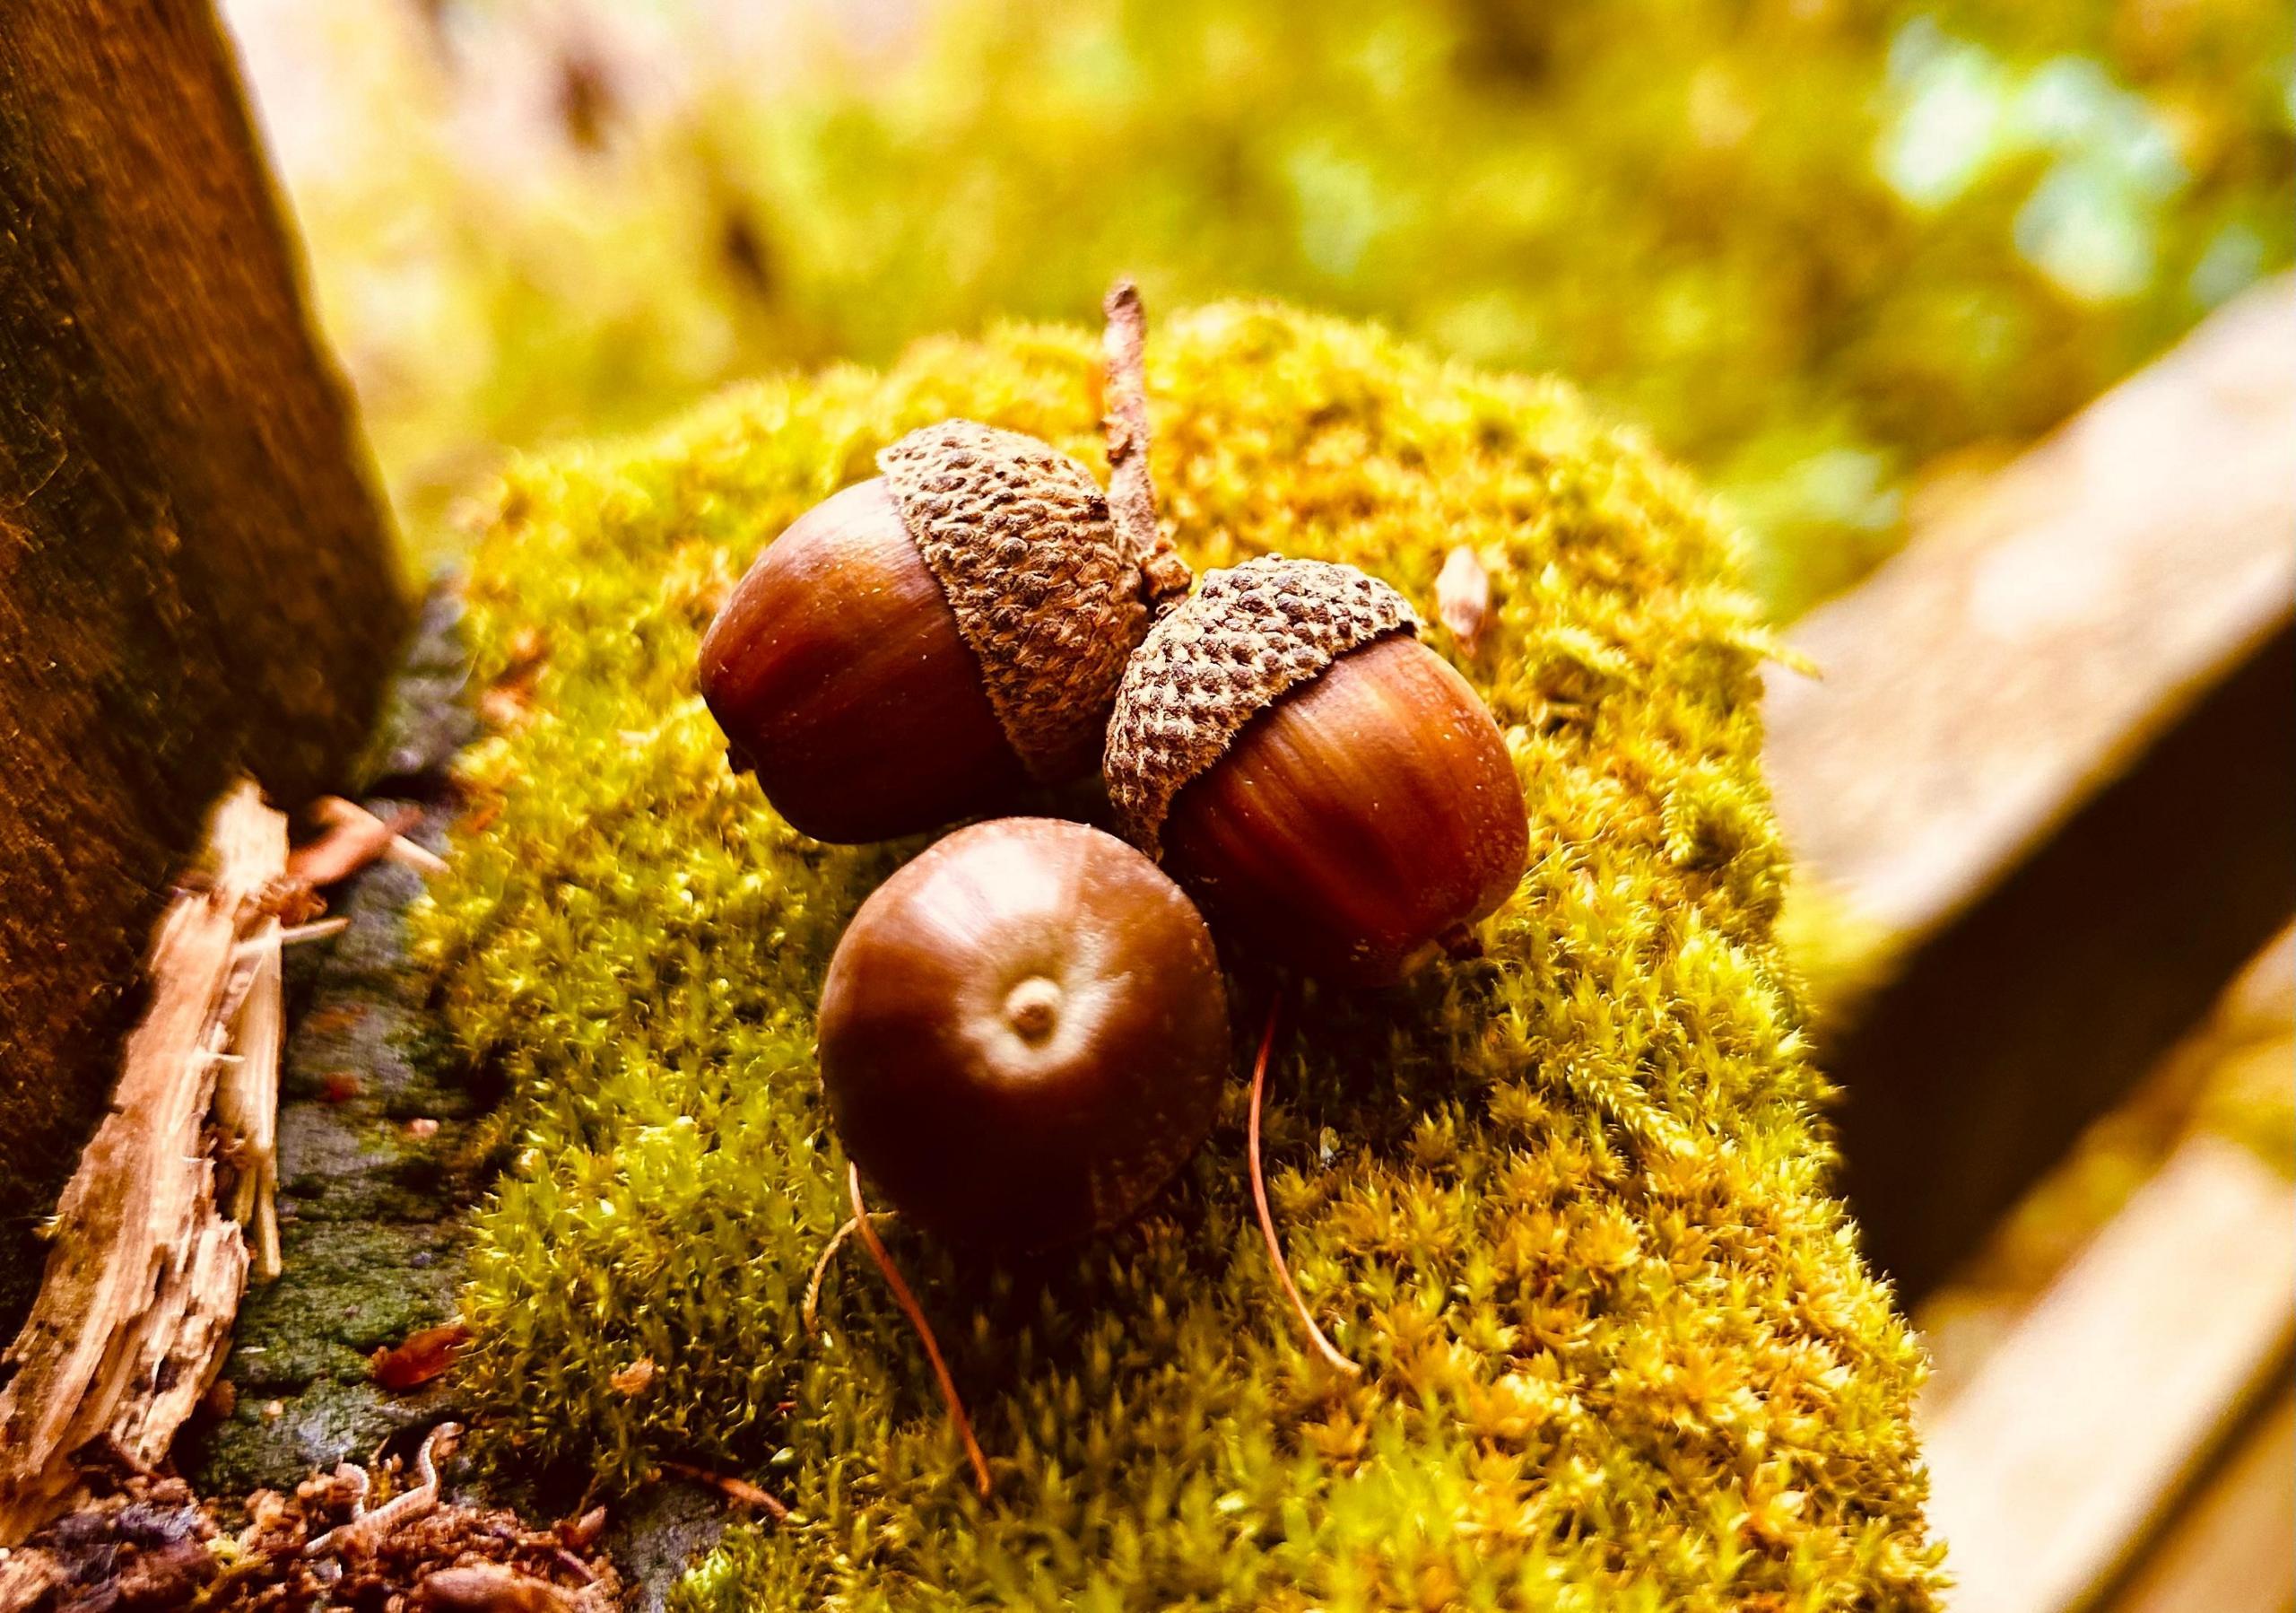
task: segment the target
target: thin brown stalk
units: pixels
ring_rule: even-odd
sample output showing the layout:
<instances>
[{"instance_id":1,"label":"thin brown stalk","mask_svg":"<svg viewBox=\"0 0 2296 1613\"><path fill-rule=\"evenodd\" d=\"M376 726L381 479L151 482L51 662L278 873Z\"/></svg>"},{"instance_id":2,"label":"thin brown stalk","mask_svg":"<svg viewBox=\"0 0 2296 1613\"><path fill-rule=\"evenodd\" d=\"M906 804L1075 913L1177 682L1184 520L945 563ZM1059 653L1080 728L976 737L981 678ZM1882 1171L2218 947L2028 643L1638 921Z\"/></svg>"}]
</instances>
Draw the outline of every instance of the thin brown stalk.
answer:
<instances>
[{"instance_id":1,"label":"thin brown stalk","mask_svg":"<svg viewBox=\"0 0 2296 1613\"><path fill-rule=\"evenodd\" d=\"M822 1249L810 1277L801 1311L804 1330L809 1339L818 1334L818 1299L827 1271L835 1255L856 1229L857 1223L856 1217L848 1217L833 1234ZM892 1218L897 1212L888 1210L871 1213L875 1220L882 1221Z\"/></svg>"},{"instance_id":2,"label":"thin brown stalk","mask_svg":"<svg viewBox=\"0 0 2296 1613\"><path fill-rule=\"evenodd\" d=\"M1117 535L1141 570L1144 598L1152 615L1160 616L1188 594L1192 575L1163 533L1158 518L1149 454L1151 438L1144 379L1145 314L1135 283L1127 276L1118 281L1104 299L1104 360L1107 391L1103 427L1110 471L1109 508Z\"/></svg>"},{"instance_id":3,"label":"thin brown stalk","mask_svg":"<svg viewBox=\"0 0 2296 1613\"><path fill-rule=\"evenodd\" d=\"M657 1464L662 1471L715 1489L732 1502L761 1509L778 1521L787 1521L792 1515L790 1508L767 1490L745 1479L687 1462L661 1459Z\"/></svg>"},{"instance_id":4,"label":"thin brown stalk","mask_svg":"<svg viewBox=\"0 0 2296 1613\"><path fill-rule=\"evenodd\" d=\"M862 1195L857 1166L848 1165L848 1188L855 1228L883 1275L896 1301L918 1336L936 1377L941 1392L973 1469L978 1494L986 1500L992 1493L992 1480L986 1459L935 1337L918 1303L877 1235Z\"/></svg>"},{"instance_id":5,"label":"thin brown stalk","mask_svg":"<svg viewBox=\"0 0 2296 1613\"><path fill-rule=\"evenodd\" d=\"M1361 1367L1339 1351L1328 1339L1306 1305L1286 1262L1273 1220L1265 1183L1261 1155L1261 1120L1266 1070L1274 1043L1281 1006L1280 996L1270 1004L1265 1028L1254 1068L1248 1128L1248 1153L1251 1184L1258 1224L1278 1277L1317 1354L1335 1370L1350 1376L1361 1375Z\"/></svg>"}]
</instances>

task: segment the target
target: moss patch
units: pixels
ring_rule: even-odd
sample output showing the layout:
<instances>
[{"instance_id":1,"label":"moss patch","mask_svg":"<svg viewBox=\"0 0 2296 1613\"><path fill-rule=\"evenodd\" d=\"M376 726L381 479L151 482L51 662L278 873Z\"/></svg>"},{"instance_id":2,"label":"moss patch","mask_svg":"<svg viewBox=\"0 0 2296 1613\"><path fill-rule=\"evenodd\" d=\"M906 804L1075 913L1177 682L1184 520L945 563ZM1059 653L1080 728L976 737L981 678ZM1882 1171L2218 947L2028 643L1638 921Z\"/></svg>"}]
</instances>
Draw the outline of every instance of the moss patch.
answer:
<instances>
[{"instance_id":1,"label":"moss patch","mask_svg":"<svg viewBox=\"0 0 2296 1613\"><path fill-rule=\"evenodd\" d=\"M257 1487L288 1488L344 1459L368 1462L378 1440L444 1414L454 1391L451 1376L417 1393L393 1395L372 1382L370 1354L456 1312L477 1162L463 1147L479 1120L476 1096L459 1086L460 1065L437 1050L426 1007L430 978L405 957L405 911L422 881L406 868L378 862L335 894L334 911L351 922L342 937L291 949L285 965L294 1022L284 1049L278 1131L283 1274L252 1286L242 1303L222 1377L231 1391L194 1422L175 1454L204 1494L238 1496ZM471 729L458 696L465 680L450 599L436 596L423 611L421 630L392 684L370 764L386 793L370 798L378 811L419 810L412 833L434 844L446 819L444 768Z\"/></svg>"},{"instance_id":2,"label":"moss patch","mask_svg":"<svg viewBox=\"0 0 2296 1613\"><path fill-rule=\"evenodd\" d=\"M805 841L729 772L691 682L697 638L729 581L770 536L905 431L954 413L1041 435L1100 468L1090 336L1034 327L919 346L885 376L845 369L731 393L653 440L529 462L510 475L478 545L469 618L482 681L543 654L526 709L465 758L481 806L416 926L462 1056L505 1083L516 1164L478 1223L470 1385L529 1458L576 1459L625 1481L659 1455L738 1465L789 1499L798 1522L737 1536L688 1582L695 1604L1148 1607L1929 1607L1936 1586L1909 1408L1920 1356L1824 1185L1831 1157L1796 994L1772 934L1785 869L1757 767L1759 642L1726 545L1685 484L1553 387L1447 366L1366 328L1232 305L1166 321L1152 344L1157 477L1184 550L1206 565L1273 550L1364 563L1425 606L1447 549L1472 543L1494 573L1494 623L1473 676L1505 727L1531 803L1532 868L1515 900L1484 927L1489 956L1382 995L1298 994L1268 1123L1273 1196L1304 1292L1366 1377L1337 1384L1303 1354L1248 1218L1239 1082L1212 1144L1145 1218L1062 1258L985 1263L889 1228L940 1330L999 1475L994 1501L974 1499L918 1348L864 1262L831 1273L818 1339L804 1336L798 1302L813 1258L840 1217L840 1161L815 1093L810 1004L841 923L908 846L853 851ZM1274 982L1234 958L1239 1032L1255 1028ZM658 1370L630 1395L610 1377L640 1357Z\"/></svg>"}]
</instances>

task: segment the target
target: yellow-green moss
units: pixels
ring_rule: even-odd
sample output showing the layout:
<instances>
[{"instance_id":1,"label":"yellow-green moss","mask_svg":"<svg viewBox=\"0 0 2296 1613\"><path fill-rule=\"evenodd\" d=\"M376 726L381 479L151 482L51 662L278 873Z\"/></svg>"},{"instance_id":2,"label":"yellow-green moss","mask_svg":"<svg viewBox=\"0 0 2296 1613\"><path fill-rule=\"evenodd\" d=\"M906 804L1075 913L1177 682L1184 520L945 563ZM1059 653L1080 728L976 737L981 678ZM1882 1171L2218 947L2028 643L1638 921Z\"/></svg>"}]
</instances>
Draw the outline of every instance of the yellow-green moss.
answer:
<instances>
[{"instance_id":1,"label":"yellow-green moss","mask_svg":"<svg viewBox=\"0 0 2296 1613\"><path fill-rule=\"evenodd\" d=\"M688 1584L690 1600L735 1606L1927 1608L1936 1582L1909 1408L1920 1357L1824 1186L1831 1157L1795 995L1771 933L1785 868L1756 763L1759 646L1726 545L1686 484L1554 387L1446 366L1373 331L1259 306L1173 317L1154 333L1155 473L1185 551L1210 565L1272 549L1361 562L1426 605L1446 550L1473 543L1495 575L1496 622L1474 675L1506 729L1530 800L1534 857L1520 893L1484 929L1490 955L1383 995L1308 994L1272 1080L1271 1188L1304 1292L1366 1377L1338 1384L1303 1353L1248 1217L1238 1086L1210 1146L1145 1218L1069 1254L1024 1266L989 1264L888 1229L940 1330L998 1475L994 1501L975 1499L917 1345L864 1261L831 1271L816 1340L804 1337L798 1303L813 1258L840 1217L840 1162L816 1097L809 1011L841 922L903 850L827 850L795 835L721 760L719 737L691 688L695 642L724 587L771 536L904 431L956 412L1041 435L1100 466L1089 335L1034 327L919 346L884 377L847 369L731 393L655 440L521 466L481 538L469 597L480 678L546 647L529 717L469 759L490 822L464 836L419 925L467 1057L508 1077L518 1161L478 1228L473 1387L529 1450L628 1479L654 1454L739 1465L788 1499L803 1521L741 1534ZM1272 986L1246 959L1232 989L1250 1026ZM609 1378L642 1356L659 1370L627 1396Z\"/></svg>"}]
</instances>

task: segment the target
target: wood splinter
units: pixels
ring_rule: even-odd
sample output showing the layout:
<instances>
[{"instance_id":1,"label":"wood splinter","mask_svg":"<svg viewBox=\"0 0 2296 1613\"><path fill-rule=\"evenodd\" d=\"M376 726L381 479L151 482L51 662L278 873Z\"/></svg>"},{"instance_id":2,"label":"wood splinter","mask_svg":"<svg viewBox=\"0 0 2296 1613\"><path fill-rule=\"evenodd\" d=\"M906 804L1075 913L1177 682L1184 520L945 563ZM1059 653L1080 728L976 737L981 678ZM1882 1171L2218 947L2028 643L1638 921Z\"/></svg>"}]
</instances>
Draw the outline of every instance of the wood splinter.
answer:
<instances>
[{"instance_id":1,"label":"wood splinter","mask_svg":"<svg viewBox=\"0 0 2296 1613\"><path fill-rule=\"evenodd\" d=\"M334 937L349 930L351 920L346 915L291 926L279 931L274 943L283 947Z\"/></svg>"},{"instance_id":2,"label":"wood splinter","mask_svg":"<svg viewBox=\"0 0 2296 1613\"><path fill-rule=\"evenodd\" d=\"M287 868L287 823L244 780L223 796L208 824L204 876L179 889L161 917L147 963L147 1007L126 1043L110 1107L56 1207L41 1287L22 1331L0 1359L0 1547L14 1544L68 1507L83 1483L71 1454L104 1436L145 1464L160 1460L216 1375L251 1262L258 1277L279 1270L274 1160L277 1070L283 1017L278 964L278 913L266 899ZM219 1170L232 1173L228 1202L219 1202Z\"/></svg>"}]
</instances>

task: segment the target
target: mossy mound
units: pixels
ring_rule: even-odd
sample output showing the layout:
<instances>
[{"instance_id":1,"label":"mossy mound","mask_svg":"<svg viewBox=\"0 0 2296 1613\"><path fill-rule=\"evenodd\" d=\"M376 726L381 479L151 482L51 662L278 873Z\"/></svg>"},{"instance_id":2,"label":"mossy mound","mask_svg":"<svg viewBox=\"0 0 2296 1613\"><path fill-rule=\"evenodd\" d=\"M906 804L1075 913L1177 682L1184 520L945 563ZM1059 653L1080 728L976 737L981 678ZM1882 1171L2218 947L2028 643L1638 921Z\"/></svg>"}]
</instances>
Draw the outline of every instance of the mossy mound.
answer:
<instances>
[{"instance_id":1,"label":"mossy mound","mask_svg":"<svg viewBox=\"0 0 2296 1613\"><path fill-rule=\"evenodd\" d=\"M1031 327L918 348L885 376L845 369L735 392L653 440L531 462L511 474L479 545L469 598L479 673L529 702L465 764L483 803L419 924L460 1045L509 1084L517 1162L481 1220L470 1313L474 1388L527 1452L631 1479L656 1455L737 1465L788 1499L800 1521L741 1534L689 1582L691 1600L729 1606L1924 1608L1937 1584L1909 1408L1920 1356L1823 1185L1830 1155L1795 993L1771 933L1784 869L1757 764L1759 643L1723 542L1688 485L1555 388L1446 366L1375 332L1263 307L1219 307L1166 321L1151 344L1158 484L1185 552L1208 566L1272 550L1361 562L1426 606L1446 551L1472 543L1494 573L1493 622L1474 676L1506 728L1531 803L1532 868L1515 900L1483 928L1490 955L1383 994L1294 994L1267 1127L1273 1198L1303 1290L1364 1378L1342 1383L1305 1354L1248 1218L1239 1080L1211 1145L1144 1219L1058 1259L997 1265L887 1228L939 1329L998 1475L995 1499L976 1500L920 1351L865 1260L832 1270L812 1339L799 1314L808 1269L845 1210L812 1061L810 1005L842 922L903 850L827 849L796 835L722 760L722 742L690 685L697 640L728 583L768 539L907 430L956 414L1039 434L1100 470L1091 336ZM1239 1034L1255 1031L1276 982L1235 959Z\"/></svg>"}]
</instances>

